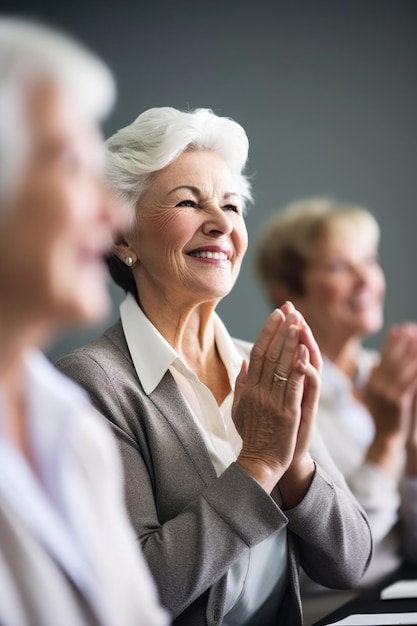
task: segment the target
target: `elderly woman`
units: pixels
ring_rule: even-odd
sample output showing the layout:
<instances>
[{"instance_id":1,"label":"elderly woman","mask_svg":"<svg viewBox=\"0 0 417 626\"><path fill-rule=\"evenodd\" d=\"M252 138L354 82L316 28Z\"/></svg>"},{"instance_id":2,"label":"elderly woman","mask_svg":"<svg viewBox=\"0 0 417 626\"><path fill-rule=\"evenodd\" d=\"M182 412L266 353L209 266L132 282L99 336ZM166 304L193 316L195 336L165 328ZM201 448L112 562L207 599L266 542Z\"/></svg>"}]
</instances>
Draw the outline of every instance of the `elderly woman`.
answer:
<instances>
[{"instance_id":1,"label":"elderly woman","mask_svg":"<svg viewBox=\"0 0 417 626\"><path fill-rule=\"evenodd\" d=\"M269 315L254 346L232 338L215 312L218 302L233 289L248 244L243 211L250 196L249 182L243 173L249 144L243 127L206 109L185 112L165 107L150 109L107 141L108 177L122 204L127 203L131 211L131 225L118 237L110 263L113 278L129 293L121 306L121 319L100 338L59 361L59 367L86 387L97 409L111 422L119 442L125 468L127 501L131 519L159 588L161 599L178 625L301 625L298 574L299 563L316 581L340 588L358 584L370 559L371 541L367 521L337 470L313 434L321 366L318 348L301 316L289 302Z\"/></svg>"},{"instance_id":2,"label":"elderly woman","mask_svg":"<svg viewBox=\"0 0 417 626\"><path fill-rule=\"evenodd\" d=\"M403 559L417 560L417 435L416 412L417 377L417 325L409 323L390 328L380 353L363 347L362 341L382 328L385 281L378 259L379 227L374 217L362 207L342 204L325 199L316 198L291 204L266 222L258 238L255 256L257 269L271 304L275 307L290 298L301 312L311 327L324 359L321 394L317 418L318 428L332 456L360 503L368 514L375 544L375 554L363 583L371 583L398 567ZM314 602L311 598L304 603L308 613ZM317 600L322 611L326 606L321 595ZM313 585L307 585L306 592L319 591ZM332 593L329 601L340 602Z\"/></svg>"},{"instance_id":3,"label":"elderly woman","mask_svg":"<svg viewBox=\"0 0 417 626\"><path fill-rule=\"evenodd\" d=\"M138 548L125 510L120 460L111 433L86 398L86 393L56 371L39 351L63 326L98 322L108 311L104 254L108 252L118 223L104 183L102 142L98 124L113 104L114 81L106 65L68 37L38 24L0 17L0 318L1 339L0 362L0 624L8 626L166 626L169 619L157 602L156 589Z\"/></svg>"}]
</instances>

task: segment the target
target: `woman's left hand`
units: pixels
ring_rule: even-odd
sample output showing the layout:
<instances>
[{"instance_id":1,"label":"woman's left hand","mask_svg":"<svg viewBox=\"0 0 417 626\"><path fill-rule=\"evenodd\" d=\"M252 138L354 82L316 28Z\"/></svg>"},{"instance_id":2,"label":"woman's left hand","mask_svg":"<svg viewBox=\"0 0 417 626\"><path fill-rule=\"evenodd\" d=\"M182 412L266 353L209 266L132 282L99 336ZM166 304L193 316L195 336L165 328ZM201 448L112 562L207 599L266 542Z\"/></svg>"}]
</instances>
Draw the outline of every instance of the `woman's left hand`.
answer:
<instances>
[{"instance_id":1,"label":"woman's left hand","mask_svg":"<svg viewBox=\"0 0 417 626\"><path fill-rule=\"evenodd\" d=\"M237 380L233 410L233 418L243 441L242 451L237 460L269 493L279 481L286 508L296 505L304 496L314 473L314 464L309 454L309 450L319 394L320 385L321 357L317 344L299 312L290 303L286 303L278 312L269 317L252 349L249 364L245 363ZM293 338L289 335L291 327L296 331Z\"/></svg>"}]
</instances>

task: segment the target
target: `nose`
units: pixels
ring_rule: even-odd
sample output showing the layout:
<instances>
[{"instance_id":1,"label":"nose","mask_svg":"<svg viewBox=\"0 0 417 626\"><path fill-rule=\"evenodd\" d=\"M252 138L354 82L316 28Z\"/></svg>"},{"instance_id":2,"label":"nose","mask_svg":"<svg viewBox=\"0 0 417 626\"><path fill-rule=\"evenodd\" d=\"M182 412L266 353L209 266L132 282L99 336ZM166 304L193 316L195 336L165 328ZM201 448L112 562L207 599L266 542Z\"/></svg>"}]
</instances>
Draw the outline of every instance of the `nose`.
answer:
<instances>
[{"instance_id":1,"label":"nose","mask_svg":"<svg viewBox=\"0 0 417 626\"><path fill-rule=\"evenodd\" d=\"M359 264L355 264L351 266L351 272L353 276L357 283L361 285L361 286L367 283L369 279L369 273L368 269L365 265Z\"/></svg>"},{"instance_id":2,"label":"nose","mask_svg":"<svg viewBox=\"0 0 417 626\"><path fill-rule=\"evenodd\" d=\"M233 224L228 214L228 212L216 203L212 203L209 207L206 208L205 215L205 219L203 225L203 229L204 233L214 236L218 236L227 235L231 233L233 229Z\"/></svg>"}]
</instances>

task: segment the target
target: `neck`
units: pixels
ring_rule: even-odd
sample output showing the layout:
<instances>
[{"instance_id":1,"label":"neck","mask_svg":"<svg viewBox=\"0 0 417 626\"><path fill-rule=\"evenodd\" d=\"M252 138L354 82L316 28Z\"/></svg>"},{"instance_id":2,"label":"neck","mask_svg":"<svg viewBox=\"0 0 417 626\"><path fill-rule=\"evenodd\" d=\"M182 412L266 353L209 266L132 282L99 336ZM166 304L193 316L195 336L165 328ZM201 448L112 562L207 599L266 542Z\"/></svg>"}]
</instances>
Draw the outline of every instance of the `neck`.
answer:
<instances>
[{"instance_id":1,"label":"neck","mask_svg":"<svg viewBox=\"0 0 417 626\"><path fill-rule=\"evenodd\" d=\"M213 315L217 302L195 303L178 303L174 297L168 298L162 302L151 297L141 290L140 305L145 314L166 340L187 363L191 366L206 359L212 352L214 344L214 322Z\"/></svg>"},{"instance_id":2,"label":"neck","mask_svg":"<svg viewBox=\"0 0 417 626\"><path fill-rule=\"evenodd\" d=\"M1 347L0 362L0 388L4 413L4 427L6 436L13 444L26 458L32 465L26 422L26 411L23 372L23 363L25 351L30 348L40 344L40 337L44 337L45 333L33 327L26 327L16 321L12 322L3 315L0 319L0 343Z\"/></svg>"},{"instance_id":3,"label":"neck","mask_svg":"<svg viewBox=\"0 0 417 626\"><path fill-rule=\"evenodd\" d=\"M31 460L26 421L25 393L22 387L23 383L23 354L16 355L8 363L6 368L2 362L0 381L0 387L2 395L2 400L4 412L4 431L7 438L23 455L29 461Z\"/></svg>"},{"instance_id":4,"label":"neck","mask_svg":"<svg viewBox=\"0 0 417 626\"><path fill-rule=\"evenodd\" d=\"M352 337L341 340L338 341L328 337L320 339L316 334L316 339L320 347L321 353L341 371L349 378L353 381L356 374L356 363L358 351L361 345L361 339L358 337Z\"/></svg>"},{"instance_id":5,"label":"neck","mask_svg":"<svg viewBox=\"0 0 417 626\"><path fill-rule=\"evenodd\" d=\"M230 391L230 385L225 367L217 350L214 333L214 322L213 315L215 308L215 303L201 303L187 306L183 303L181 307L173 302L156 305L151 299L143 296L143 289L141 295L141 309L172 347L173 347L180 357L197 376L211 391L219 406Z\"/></svg>"},{"instance_id":6,"label":"neck","mask_svg":"<svg viewBox=\"0 0 417 626\"><path fill-rule=\"evenodd\" d=\"M20 360L25 351L30 348L44 346L52 333L47 331L47 322L37 324L32 321L28 322L23 319L23 313L21 316L17 311L14 315L12 310L8 315L0 300L0 308L1 312L0 319L0 343L1 347L0 360L0 380L4 372L8 370L10 364Z\"/></svg>"}]
</instances>

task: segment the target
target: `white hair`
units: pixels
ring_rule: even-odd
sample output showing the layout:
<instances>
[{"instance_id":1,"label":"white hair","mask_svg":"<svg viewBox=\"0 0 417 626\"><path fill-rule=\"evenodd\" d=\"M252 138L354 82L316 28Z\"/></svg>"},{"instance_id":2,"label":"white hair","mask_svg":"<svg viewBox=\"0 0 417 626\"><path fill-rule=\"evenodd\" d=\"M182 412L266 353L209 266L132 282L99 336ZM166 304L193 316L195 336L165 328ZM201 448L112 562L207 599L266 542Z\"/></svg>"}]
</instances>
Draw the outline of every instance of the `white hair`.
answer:
<instances>
[{"instance_id":1,"label":"white hair","mask_svg":"<svg viewBox=\"0 0 417 626\"><path fill-rule=\"evenodd\" d=\"M249 144L247 136L242 126L230 118L217 116L209 109L201 108L189 111L181 111L171 107L150 108L138 116L134 122L118 131L106 141L106 168L108 181L115 194L129 207L133 219L137 203L149 184L151 174L165 167L175 160L183 151L192 149L201 150L207 149L215 151L224 159L237 185L237 189L242 199L243 207L251 198L251 187L248 179L243 173L247 161Z\"/></svg>"},{"instance_id":2,"label":"white hair","mask_svg":"<svg viewBox=\"0 0 417 626\"><path fill-rule=\"evenodd\" d=\"M28 139L23 112L27 86L39 78L48 78L69 94L82 113L99 123L108 113L113 105L116 91L113 77L108 67L97 57L79 43L58 31L45 25L31 21L0 15L0 198L10 189L11 181L16 178L26 153Z\"/></svg>"}]
</instances>

